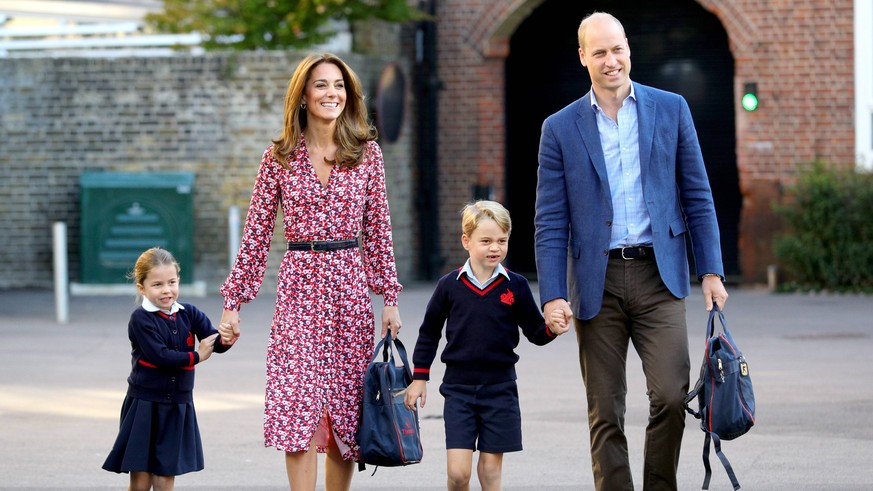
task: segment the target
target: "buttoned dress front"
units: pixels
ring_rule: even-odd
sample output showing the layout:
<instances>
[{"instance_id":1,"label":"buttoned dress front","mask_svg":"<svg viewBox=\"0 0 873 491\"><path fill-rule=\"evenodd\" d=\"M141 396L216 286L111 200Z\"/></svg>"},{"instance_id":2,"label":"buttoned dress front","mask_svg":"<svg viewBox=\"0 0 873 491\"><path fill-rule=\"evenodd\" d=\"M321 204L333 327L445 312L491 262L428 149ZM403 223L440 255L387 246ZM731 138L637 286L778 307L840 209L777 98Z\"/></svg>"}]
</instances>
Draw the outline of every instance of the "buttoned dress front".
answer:
<instances>
[{"instance_id":1,"label":"buttoned dress front","mask_svg":"<svg viewBox=\"0 0 873 491\"><path fill-rule=\"evenodd\" d=\"M361 247L328 252L310 251L285 251L278 275L277 300L267 352L267 370L264 429L265 445L289 452L307 451L314 436L318 452L326 451L328 418L338 445L345 459L357 459L358 449L355 438L362 401L363 376L372 354L374 342L374 318L369 291L382 295L386 306L395 306L402 287L397 280L381 150L374 141L367 142L362 163L355 168L334 166L325 187L317 177L302 136L297 151L288 161L289 169L283 168L272 155L272 146L264 152L256 180L237 258L228 279L221 288L226 309L239 309L240 305L255 298L263 280L278 207L282 207L285 240L292 242L341 240L361 237Z\"/></svg>"}]
</instances>

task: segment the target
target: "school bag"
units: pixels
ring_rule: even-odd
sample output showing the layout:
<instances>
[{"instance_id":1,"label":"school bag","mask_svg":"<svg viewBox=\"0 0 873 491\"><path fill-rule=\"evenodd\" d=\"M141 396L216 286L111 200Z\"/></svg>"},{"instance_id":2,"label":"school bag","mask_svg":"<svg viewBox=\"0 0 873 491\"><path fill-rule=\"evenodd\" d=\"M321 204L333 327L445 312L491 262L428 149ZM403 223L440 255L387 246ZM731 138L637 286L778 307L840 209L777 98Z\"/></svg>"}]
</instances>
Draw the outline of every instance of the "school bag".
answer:
<instances>
[{"instance_id":1,"label":"school bag","mask_svg":"<svg viewBox=\"0 0 873 491\"><path fill-rule=\"evenodd\" d=\"M707 333L704 357L700 372L700 378L685 399L685 407L688 412L701 421L700 427L705 433L703 456L705 475L702 489L707 490L711 476L709 457L711 440L718 457L722 463L735 490L740 489L740 485L730 463L721 449L721 440L732 440L748 432L755 423L755 402L748 364L729 330L723 312L714 303L707 324ZM716 314L722 327L721 332L716 332ZM696 411L690 406L696 398L698 407Z\"/></svg>"},{"instance_id":2,"label":"school bag","mask_svg":"<svg viewBox=\"0 0 873 491\"><path fill-rule=\"evenodd\" d=\"M404 402L406 388L412 381L412 375L405 348L399 339L394 339L393 344L389 333L376 345L372 359L365 373L362 413L359 428L356 435L360 450L359 470L364 470L366 464L389 467L396 466L403 466L420 462L423 454L421 442L417 405L412 409L406 408ZM403 365L396 366L393 345ZM383 361L377 361L381 349Z\"/></svg>"}]
</instances>

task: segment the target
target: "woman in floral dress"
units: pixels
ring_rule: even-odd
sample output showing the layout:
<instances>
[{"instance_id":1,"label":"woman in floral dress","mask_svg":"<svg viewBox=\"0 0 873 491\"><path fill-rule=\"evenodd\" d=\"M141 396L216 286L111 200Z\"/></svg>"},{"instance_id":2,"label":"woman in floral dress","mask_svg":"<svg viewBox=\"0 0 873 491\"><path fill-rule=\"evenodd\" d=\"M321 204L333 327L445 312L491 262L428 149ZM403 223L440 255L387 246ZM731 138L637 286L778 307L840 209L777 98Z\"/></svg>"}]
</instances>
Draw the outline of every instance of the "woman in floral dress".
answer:
<instances>
[{"instance_id":1,"label":"woman in floral dress","mask_svg":"<svg viewBox=\"0 0 873 491\"><path fill-rule=\"evenodd\" d=\"M358 449L355 438L362 401L363 375L373 351L374 318L369 291L383 295L382 336L390 329L393 337L401 327L397 298L402 288L397 279L381 149L375 141L376 131L368 121L360 81L351 69L333 54L311 55L302 60L291 78L285 99L283 133L263 154L255 184L238 255L221 292L225 301L221 324L232 326L237 337L240 306L256 297L264 276L277 210L281 206L285 238L289 244L279 269L276 307L268 346L264 428L265 444L284 451L290 488L315 490L317 471L316 452L327 454L325 472L326 490L349 489Z\"/></svg>"}]
</instances>

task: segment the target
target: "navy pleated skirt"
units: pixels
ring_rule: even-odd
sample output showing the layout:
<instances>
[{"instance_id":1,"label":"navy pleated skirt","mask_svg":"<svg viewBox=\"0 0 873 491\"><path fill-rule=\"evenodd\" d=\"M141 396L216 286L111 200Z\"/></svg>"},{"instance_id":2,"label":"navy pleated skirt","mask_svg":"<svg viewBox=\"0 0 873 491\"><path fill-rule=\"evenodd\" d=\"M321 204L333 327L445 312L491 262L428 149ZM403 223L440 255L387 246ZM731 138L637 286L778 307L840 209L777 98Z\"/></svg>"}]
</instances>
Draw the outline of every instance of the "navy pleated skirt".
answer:
<instances>
[{"instance_id":1,"label":"navy pleated skirt","mask_svg":"<svg viewBox=\"0 0 873 491\"><path fill-rule=\"evenodd\" d=\"M124 472L146 472L163 476L175 476L204 469L204 462L201 439L193 403L166 404L141 400L126 396L121 411L120 431L112 449L102 467L106 470L119 473Z\"/></svg>"}]
</instances>

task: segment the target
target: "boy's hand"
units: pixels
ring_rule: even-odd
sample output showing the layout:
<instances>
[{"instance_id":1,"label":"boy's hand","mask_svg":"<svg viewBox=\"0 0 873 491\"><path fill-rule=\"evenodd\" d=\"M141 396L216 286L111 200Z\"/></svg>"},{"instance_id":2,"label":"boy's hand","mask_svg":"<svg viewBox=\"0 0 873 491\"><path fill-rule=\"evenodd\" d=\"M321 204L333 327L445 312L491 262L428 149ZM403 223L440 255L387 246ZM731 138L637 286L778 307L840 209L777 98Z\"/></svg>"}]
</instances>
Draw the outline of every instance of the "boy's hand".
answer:
<instances>
[{"instance_id":1,"label":"boy's hand","mask_svg":"<svg viewBox=\"0 0 873 491\"><path fill-rule=\"evenodd\" d=\"M569 320L568 320L565 312L561 309L552 309L547 320L547 325L552 333L559 336L569 331Z\"/></svg>"},{"instance_id":2,"label":"boy's hand","mask_svg":"<svg viewBox=\"0 0 873 491\"><path fill-rule=\"evenodd\" d=\"M404 402L405 406L409 409L413 409L418 399L421 399L420 407L424 408L426 401L426 380L413 380L411 384L407 387Z\"/></svg>"},{"instance_id":3,"label":"boy's hand","mask_svg":"<svg viewBox=\"0 0 873 491\"><path fill-rule=\"evenodd\" d=\"M210 357L213 352L214 344L218 335L217 333L201 340L198 346L199 362L204 362Z\"/></svg>"}]
</instances>

